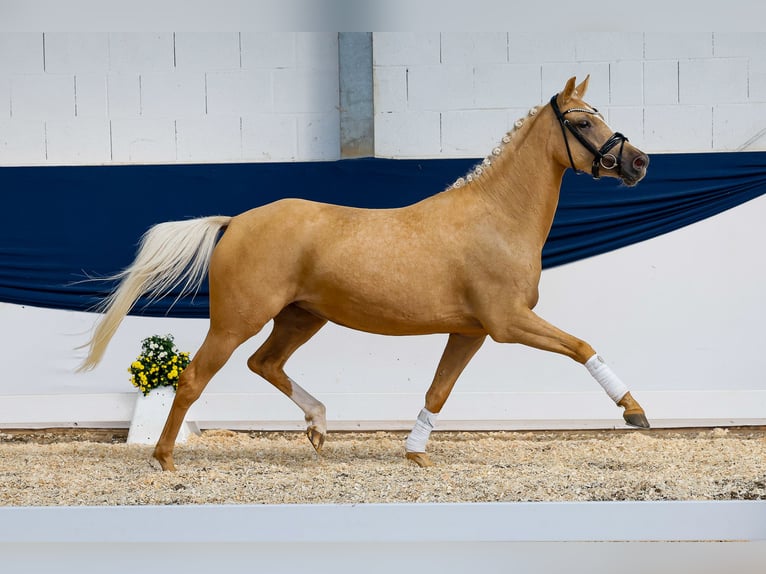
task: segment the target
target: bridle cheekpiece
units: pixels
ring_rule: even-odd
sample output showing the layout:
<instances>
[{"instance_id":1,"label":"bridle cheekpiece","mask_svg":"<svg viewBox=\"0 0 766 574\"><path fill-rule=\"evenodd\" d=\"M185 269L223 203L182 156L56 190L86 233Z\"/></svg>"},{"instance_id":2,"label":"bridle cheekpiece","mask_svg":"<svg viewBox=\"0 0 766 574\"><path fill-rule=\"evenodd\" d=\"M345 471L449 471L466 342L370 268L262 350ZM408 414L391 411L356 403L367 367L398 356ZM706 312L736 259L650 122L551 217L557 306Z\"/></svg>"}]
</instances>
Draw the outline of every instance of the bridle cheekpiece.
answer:
<instances>
[{"instance_id":1,"label":"bridle cheekpiece","mask_svg":"<svg viewBox=\"0 0 766 574\"><path fill-rule=\"evenodd\" d=\"M629 139L617 131L598 149L590 142L584 136L565 116L570 113L577 112L587 113L601 117L597 109L577 108L571 108L562 112L559 107L557 101L558 94L554 94L550 101L551 106L560 124L566 147L567 153L572 168L577 174L582 172L575 167L567 135L567 129L594 157L591 173L595 179L600 179L599 167L607 170L616 169L618 175L622 176L622 156L624 144ZM617 145L619 144L617 155L608 152Z\"/></svg>"}]
</instances>

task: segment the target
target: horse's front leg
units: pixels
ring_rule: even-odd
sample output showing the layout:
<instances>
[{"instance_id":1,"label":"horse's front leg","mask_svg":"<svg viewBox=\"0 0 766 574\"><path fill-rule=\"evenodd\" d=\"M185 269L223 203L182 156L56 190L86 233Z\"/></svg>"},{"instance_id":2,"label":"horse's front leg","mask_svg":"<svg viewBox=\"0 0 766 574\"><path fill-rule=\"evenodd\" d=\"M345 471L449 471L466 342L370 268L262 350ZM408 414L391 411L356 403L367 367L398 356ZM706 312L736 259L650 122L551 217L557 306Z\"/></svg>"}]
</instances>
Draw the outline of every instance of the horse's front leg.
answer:
<instances>
[{"instance_id":1,"label":"horse's front leg","mask_svg":"<svg viewBox=\"0 0 766 574\"><path fill-rule=\"evenodd\" d=\"M406 458L413 461L422 467L431 466L433 463L425 451L430 434L435 425L436 417L441 410L452 390L457 379L468 363L484 342L486 335L471 337L458 334L451 334L449 338L432 383L426 394L425 405L418 416L416 423L406 442Z\"/></svg>"},{"instance_id":2,"label":"horse's front leg","mask_svg":"<svg viewBox=\"0 0 766 574\"><path fill-rule=\"evenodd\" d=\"M584 365L592 376L616 404L624 409L623 418L629 425L641 428L649 428L650 426L643 409L630 393L627 387L588 343L569 334L548 323L528 309L521 309L504 325L490 325L489 331L492 338L499 342L519 343L536 348L566 355Z\"/></svg>"}]
</instances>

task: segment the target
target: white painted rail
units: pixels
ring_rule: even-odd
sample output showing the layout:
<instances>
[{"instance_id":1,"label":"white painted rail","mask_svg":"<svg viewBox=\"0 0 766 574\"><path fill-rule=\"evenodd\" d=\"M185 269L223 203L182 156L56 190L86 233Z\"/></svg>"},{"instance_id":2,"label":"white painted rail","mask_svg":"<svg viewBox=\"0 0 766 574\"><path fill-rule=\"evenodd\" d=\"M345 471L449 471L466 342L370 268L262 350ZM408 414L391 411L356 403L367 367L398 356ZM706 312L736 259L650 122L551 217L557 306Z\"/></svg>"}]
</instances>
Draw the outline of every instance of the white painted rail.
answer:
<instances>
[{"instance_id":1,"label":"white painted rail","mask_svg":"<svg viewBox=\"0 0 766 574\"><path fill-rule=\"evenodd\" d=\"M617 571L622 574L692 572L699 574L729 572L761 574L766 550L766 501L727 501L723 502L648 502L316 505L113 507L0 507L0 552L4 572L66 572L119 574L125 572L241 572L334 574L433 571L443 573L532 573L557 572L598 574Z\"/></svg>"}]
</instances>

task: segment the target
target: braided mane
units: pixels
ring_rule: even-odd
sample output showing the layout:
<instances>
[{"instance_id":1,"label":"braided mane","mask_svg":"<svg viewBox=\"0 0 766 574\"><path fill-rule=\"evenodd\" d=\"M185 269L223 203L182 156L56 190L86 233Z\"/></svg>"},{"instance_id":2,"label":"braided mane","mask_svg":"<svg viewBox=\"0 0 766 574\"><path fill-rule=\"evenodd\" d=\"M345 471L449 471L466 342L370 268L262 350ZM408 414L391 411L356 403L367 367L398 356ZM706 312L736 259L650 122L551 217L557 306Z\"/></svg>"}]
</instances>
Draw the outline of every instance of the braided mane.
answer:
<instances>
[{"instance_id":1,"label":"braided mane","mask_svg":"<svg viewBox=\"0 0 766 574\"><path fill-rule=\"evenodd\" d=\"M491 153L480 163L473 168L464 176L457 179L448 189L459 188L476 180L490 169L497 158L503 154L519 130L523 128L526 118L535 116L538 112L540 108L536 106L530 109L527 116L517 119L514 123L512 129L505 134L498 145L492 149Z\"/></svg>"}]
</instances>

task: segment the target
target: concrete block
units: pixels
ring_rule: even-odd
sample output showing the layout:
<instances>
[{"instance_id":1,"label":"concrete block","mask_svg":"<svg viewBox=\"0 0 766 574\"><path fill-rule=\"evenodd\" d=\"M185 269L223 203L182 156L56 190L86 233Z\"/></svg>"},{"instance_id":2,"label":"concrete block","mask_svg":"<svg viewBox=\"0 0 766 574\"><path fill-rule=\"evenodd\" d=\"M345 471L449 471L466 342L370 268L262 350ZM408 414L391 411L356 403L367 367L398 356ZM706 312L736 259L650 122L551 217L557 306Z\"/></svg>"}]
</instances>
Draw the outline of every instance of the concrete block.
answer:
<instances>
[{"instance_id":1,"label":"concrete block","mask_svg":"<svg viewBox=\"0 0 766 574\"><path fill-rule=\"evenodd\" d=\"M412 111L421 110L444 110L471 109L474 105L473 86L473 68L469 66L457 66L437 65L435 66L409 66L408 71L408 109Z\"/></svg>"},{"instance_id":2,"label":"concrete block","mask_svg":"<svg viewBox=\"0 0 766 574\"><path fill-rule=\"evenodd\" d=\"M108 101L109 117L113 119L118 118L137 118L141 113L141 83L140 76L136 73L110 73L107 77L107 97Z\"/></svg>"},{"instance_id":3,"label":"concrete block","mask_svg":"<svg viewBox=\"0 0 766 574\"><path fill-rule=\"evenodd\" d=\"M104 32L45 33L45 70L50 73L106 73L109 68L109 34Z\"/></svg>"},{"instance_id":4,"label":"concrete block","mask_svg":"<svg viewBox=\"0 0 766 574\"><path fill-rule=\"evenodd\" d=\"M106 118L73 118L71 119L58 119L46 121L47 162L54 164L90 164L97 165L111 162L110 127Z\"/></svg>"},{"instance_id":5,"label":"concrete block","mask_svg":"<svg viewBox=\"0 0 766 574\"><path fill-rule=\"evenodd\" d=\"M176 161L176 147L175 122L169 119L129 118L111 119L112 161L120 163L164 163Z\"/></svg>"},{"instance_id":6,"label":"concrete block","mask_svg":"<svg viewBox=\"0 0 766 574\"><path fill-rule=\"evenodd\" d=\"M766 59L766 32L715 32L713 35L713 55L716 57L747 57L755 59Z\"/></svg>"},{"instance_id":7,"label":"concrete block","mask_svg":"<svg viewBox=\"0 0 766 574\"><path fill-rule=\"evenodd\" d=\"M375 145L376 155L383 157L400 158L414 157L418 158L437 157L441 155L441 141L440 114L436 112L399 112L375 113Z\"/></svg>"},{"instance_id":8,"label":"concrete block","mask_svg":"<svg viewBox=\"0 0 766 574\"><path fill-rule=\"evenodd\" d=\"M206 77L207 111L208 115L244 115L269 112L273 110L272 88L272 71L255 69L229 72L209 72Z\"/></svg>"},{"instance_id":9,"label":"concrete block","mask_svg":"<svg viewBox=\"0 0 766 574\"><path fill-rule=\"evenodd\" d=\"M206 117L192 117L177 119L176 124L177 150L177 160L183 162L240 161L242 156L241 135L241 121L239 117L210 116Z\"/></svg>"},{"instance_id":10,"label":"concrete block","mask_svg":"<svg viewBox=\"0 0 766 574\"><path fill-rule=\"evenodd\" d=\"M240 38L238 32L175 32L175 65L178 70L187 71L201 71L206 72L218 70L235 70L240 68Z\"/></svg>"},{"instance_id":11,"label":"concrete block","mask_svg":"<svg viewBox=\"0 0 766 574\"><path fill-rule=\"evenodd\" d=\"M439 64L441 60L440 47L440 32L375 32L373 36L373 62L375 66L411 66Z\"/></svg>"},{"instance_id":12,"label":"concrete block","mask_svg":"<svg viewBox=\"0 0 766 574\"><path fill-rule=\"evenodd\" d=\"M408 73L406 68L402 66L378 66L373 68L373 73L374 95L373 101L375 112L381 112L404 111L407 106L407 79Z\"/></svg>"},{"instance_id":13,"label":"concrete block","mask_svg":"<svg viewBox=\"0 0 766 574\"><path fill-rule=\"evenodd\" d=\"M766 103L761 102L745 104L723 104L714 106L713 113L713 148L717 151L766 150Z\"/></svg>"},{"instance_id":14,"label":"concrete block","mask_svg":"<svg viewBox=\"0 0 766 574\"><path fill-rule=\"evenodd\" d=\"M471 157L482 158L490 154L492 149L498 144L507 130L508 116L506 110L469 110L467 111L446 111L442 113L442 155L450 157Z\"/></svg>"},{"instance_id":15,"label":"concrete block","mask_svg":"<svg viewBox=\"0 0 766 574\"><path fill-rule=\"evenodd\" d=\"M167 73L153 73L141 75L141 91L142 115L148 117L163 117L167 118L190 117L202 117L205 113L205 75L199 72L178 72Z\"/></svg>"},{"instance_id":16,"label":"concrete block","mask_svg":"<svg viewBox=\"0 0 766 574\"><path fill-rule=\"evenodd\" d=\"M647 32L644 36L644 56L646 60L660 59L664 60L671 59L705 58L713 56L713 34L708 32Z\"/></svg>"},{"instance_id":17,"label":"concrete block","mask_svg":"<svg viewBox=\"0 0 766 574\"><path fill-rule=\"evenodd\" d=\"M281 113L325 113L337 108L339 104L339 82L337 73L328 73L324 71L313 69L295 69L279 69L273 72L274 92L274 110Z\"/></svg>"},{"instance_id":18,"label":"concrete block","mask_svg":"<svg viewBox=\"0 0 766 574\"><path fill-rule=\"evenodd\" d=\"M169 72L173 70L175 65L174 48L174 39L172 33L151 33L130 32L126 33L110 33L109 37L110 53L110 70L114 72L137 72L141 73L162 71Z\"/></svg>"},{"instance_id":19,"label":"concrete block","mask_svg":"<svg viewBox=\"0 0 766 574\"><path fill-rule=\"evenodd\" d=\"M646 106L644 114L644 136L645 146L644 150L648 153L657 152L689 152L710 151L712 147L712 106L702 105Z\"/></svg>"},{"instance_id":20,"label":"concrete block","mask_svg":"<svg viewBox=\"0 0 766 574\"><path fill-rule=\"evenodd\" d=\"M642 149L644 145L644 111L642 106L611 106L603 110L604 114L610 126L613 130L624 134L629 139L632 144Z\"/></svg>"},{"instance_id":21,"label":"concrete block","mask_svg":"<svg viewBox=\"0 0 766 574\"><path fill-rule=\"evenodd\" d=\"M525 106L529 108L542 102L540 79L541 69L539 65L535 64L481 64L476 66L474 73L475 93L474 100L476 108L507 108L512 106L521 107Z\"/></svg>"},{"instance_id":22,"label":"concrete block","mask_svg":"<svg viewBox=\"0 0 766 574\"><path fill-rule=\"evenodd\" d=\"M441 32L441 63L451 65L474 65L492 63L506 63L508 59L508 32Z\"/></svg>"},{"instance_id":23,"label":"concrete block","mask_svg":"<svg viewBox=\"0 0 766 574\"><path fill-rule=\"evenodd\" d=\"M766 102L766 59L751 59L749 66L749 86L748 95L751 102Z\"/></svg>"},{"instance_id":24,"label":"concrete block","mask_svg":"<svg viewBox=\"0 0 766 574\"><path fill-rule=\"evenodd\" d=\"M44 37L42 33L25 33L3 32L0 35L0 73L40 73L44 71Z\"/></svg>"},{"instance_id":25,"label":"concrete block","mask_svg":"<svg viewBox=\"0 0 766 574\"><path fill-rule=\"evenodd\" d=\"M542 96L544 101L548 101L552 95L560 92L565 86L570 77L576 76L579 84L586 76L590 74L589 88L585 97L587 102L598 108L606 106L609 102L609 62L585 62L573 63L548 63L542 65Z\"/></svg>"},{"instance_id":26,"label":"concrete block","mask_svg":"<svg viewBox=\"0 0 766 574\"><path fill-rule=\"evenodd\" d=\"M575 61L604 61L613 62L625 60L643 60L644 41L643 32L591 32L579 33L575 35Z\"/></svg>"},{"instance_id":27,"label":"concrete block","mask_svg":"<svg viewBox=\"0 0 766 574\"><path fill-rule=\"evenodd\" d=\"M338 71L338 32L301 32L296 34L296 66L300 68L305 68L327 72Z\"/></svg>"},{"instance_id":28,"label":"concrete block","mask_svg":"<svg viewBox=\"0 0 766 574\"><path fill-rule=\"evenodd\" d=\"M99 73L91 73L89 74L77 74L75 77L75 115L79 117L96 117L105 118L109 115L107 91L107 75Z\"/></svg>"},{"instance_id":29,"label":"concrete block","mask_svg":"<svg viewBox=\"0 0 766 574\"><path fill-rule=\"evenodd\" d=\"M727 58L747 58L749 70L749 83L748 98L750 102L761 102L766 101L766 33L762 32L745 33L741 32L731 33L714 33L714 52L716 57Z\"/></svg>"},{"instance_id":30,"label":"concrete block","mask_svg":"<svg viewBox=\"0 0 766 574\"><path fill-rule=\"evenodd\" d=\"M547 32L529 31L523 31L509 33L509 62L524 64L560 62L575 62L576 40L574 35L562 34L558 31Z\"/></svg>"},{"instance_id":31,"label":"concrete block","mask_svg":"<svg viewBox=\"0 0 766 574\"><path fill-rule=\"evenodd\" d=\"M621 60L623 61L610 62L609 67L610 73L609 78L610 104L615 105L625 105L630 106L643 104L644 79L643 74L643 62L640 60Z\"/></svg>"},{"instance_id":32,"label":"concrete block","mask_svg":"<svg viewBox=\"0 0 766 574\"><path fill-rule=\"evenodd\" d=\"M291 114L259 114L242 117L242 147L243 161L293 161L297 158L298 152L297 148L298 134L296 115Z\"/></svg>"},{"instance_id":33,"label":"concrete block","mask_svg":"<svg viewBox=\"0 0 766 574\"><path fill-rule=\"evenodd\" d=\"M45 163L46 157L45 134L45 126L43 120L9 119L0 120L0 165L7 166L37 164Z\"/></svg>"},{"instance_id":34,"label":"concrete block","mask_svg":"<svg viewBox=\"0 0 766 574\"><path fill-rule=\"evenodd\" d=\"M242 69L265 68L269 69L276 68L287 68L296 66L296 32L241 32L241 47Z\"/></svg>"},{"instance_id":35,"label":"concrete block","mask_svg":"<svg viewBox=\"0 0 766 574\"><path fill-rule=\"evenodd\" d=\"M319 161L336 160L340 158L340 143L339 114L338 109L324 113L298 114L296 116L298 137L297 142L298 153L297 160L302 161Z\"/></svg>"},{"instance_id":36,"label":"concrete block","mask_svg":"<svg viewBox=\"0 0 766 574\"><path fill-rule=\"evenodd\" d=\"M648 60L643 63L644 71L644 101L647 105L678 104L678 85L679 65L677 60Z\"/></svg>"},{"instance_id":37,"label":"concrete block","mask_svg":"<svg viewBox=\"0 0 766 574\"><path fill-rule=\"evenodd\" d=\"M722 59L685 60L679 61L679 100L681 104L695 104L708 103L712 104L729 103L746 103L748 96L748 63L746 58L726 58Z\"/></svg>"},{"instance_id":38,"label":"concrete block","mask_svg":"<svg viewBox=\"0 0 766 574\"><path fill-rule=\"evenodd\" d=\"M10 119L11 115L11 84L10 77L6 76L0 75L0 119Z\"/></svg>"},{"instance_id":39,"label":"concrete block","mask_svg":"<svg viewBox=\"0 0 766 574\"><path fill-rule=\"evenodd\" d=\"M73 118L75 114L75 81L73 75L31 74L14 76L11 80L11 113L13 117L29 119Z\"/></svg>"}]
</instances>

